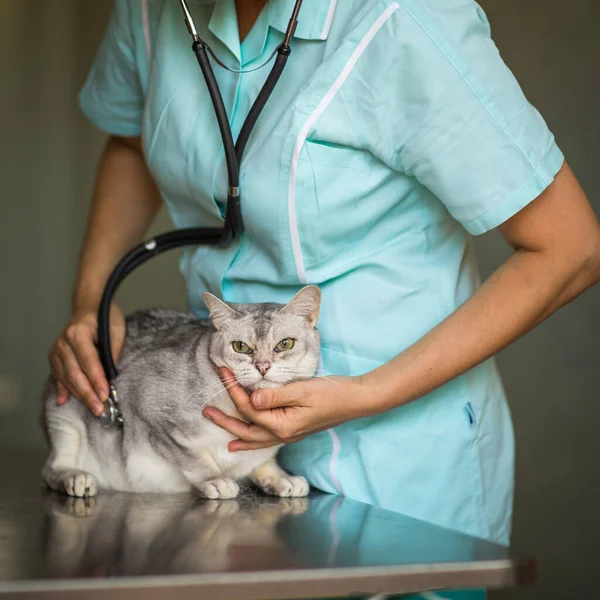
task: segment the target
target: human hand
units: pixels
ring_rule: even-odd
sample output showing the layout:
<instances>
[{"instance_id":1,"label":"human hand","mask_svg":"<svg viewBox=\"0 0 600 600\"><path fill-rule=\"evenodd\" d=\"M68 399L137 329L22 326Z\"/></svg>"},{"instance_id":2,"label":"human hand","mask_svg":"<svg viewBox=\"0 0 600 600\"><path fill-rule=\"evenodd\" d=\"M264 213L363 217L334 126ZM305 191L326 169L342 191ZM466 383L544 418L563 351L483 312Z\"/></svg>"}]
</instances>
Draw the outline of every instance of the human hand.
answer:
<instances>
[{"instance_id":1,"label":"human hand","mask_svg":"<svg viewBox=\"0 0 600 600\"><path fill-rule=\"evenodd\" d=\"M74 315L68 325L50 347L49 360L57 389L57 403L61 405L66 403L71 395L81 401L98 417L104 410L103 403L108 397L109 389L95 344L97 337L97 312L90 310L85 310ZM114 358L118 360L125 338L125 323L123 315L116 305L112 305L110 317L111 345Z\"/></svg>"},{"instance_id":2,"label":"human hand","mask_svg":"<svg viewBox=\"0 0 600 600\"><path fill-rule=\"evenodd\" d=\"M370 394L361 377L342 377L320 378L289 384L280 388L259 390L250 395L238 384L230 384L234 379L233 372L222 368L219 373L223 381L229 385L228 391L237 410L247 422L227 415L215 407L206 407L203 412L205 417L238 438L229 443L230 452L265 448L286 443L296 442L311 434L334 427L346 421L374 414Z\"/></svg>"}]
</instances>

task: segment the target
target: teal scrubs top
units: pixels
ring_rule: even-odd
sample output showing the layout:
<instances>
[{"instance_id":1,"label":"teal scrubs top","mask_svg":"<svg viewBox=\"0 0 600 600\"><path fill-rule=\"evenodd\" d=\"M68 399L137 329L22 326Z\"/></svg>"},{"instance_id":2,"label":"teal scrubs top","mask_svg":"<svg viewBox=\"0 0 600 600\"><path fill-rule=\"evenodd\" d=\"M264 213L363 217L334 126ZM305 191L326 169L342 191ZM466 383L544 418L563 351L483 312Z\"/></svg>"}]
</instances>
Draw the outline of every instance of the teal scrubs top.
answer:
<instances>
[{"instance_id":1,"label":"teal scrubs top","mask_svg":"<svg viewBox=\"0 0 600 600\"><path fill-rule=\"evenodd\" d=\"M324 292L320 322L323 374L359 375L378 367L414 343L468 299L480 285L470 237L495 228L536 198L552 182L564 159L542 117L528 101L494 46L485 14L473 0L304 0L289 62L250 139L241 167L242 209L246 230L241 240L226 248L202 247L185 251L181 264L192 310L202 318L208 315L200 294L207 290L232 302L288 301L304 283L318 284ZM419 400L376 417L352 421L282 449L282 466L307 477L312 486L501 543L509 541L513 490L513 431L504 391L493 359ZM223 221L227 182L222 144L212 107L177 0L117 0L106 35L81 95L81 108L100 129L119 136L142 136L145 158L176 226L221 226ZM282 41L294 0L270 0L245 40L240 45L233 0L188 0L200 34L224 63L235 69L252 69L262 64ZM239 75L214 66L233 130L237 134L270 69Z\"/></svg>"}]
</instances>

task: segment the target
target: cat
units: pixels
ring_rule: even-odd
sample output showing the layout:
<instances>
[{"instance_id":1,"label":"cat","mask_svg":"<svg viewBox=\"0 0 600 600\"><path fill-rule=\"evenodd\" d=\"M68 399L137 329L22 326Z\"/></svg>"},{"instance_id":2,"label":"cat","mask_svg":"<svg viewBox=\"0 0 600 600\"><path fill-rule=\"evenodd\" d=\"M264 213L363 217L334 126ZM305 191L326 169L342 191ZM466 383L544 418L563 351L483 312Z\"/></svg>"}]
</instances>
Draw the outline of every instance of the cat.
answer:
<instances>
[{"instance_id":1,"label":"cat","mask_svg":"<svg viewBox=\"0 0 600 600\"><path fill-rule=\"evenodd\" d=\"M282 497L300 497L308 494L310 488L305 478L288 474L278 466L275 456L281 446L233 453L226 448L234 436L202 416L204 406L214 406L231 416L241 418L216 370L225 366L233 372L240 385L250 392L263 388L278 387L294 381L311 378L316 374L320 353L320 338L317 326L322 294L317 286L309 285L300 290L288 304L229 304L206 292L202 295L210 312L211 322L201 321L192 315L164 309L141 310L126 318L126 337L119 364L120 372L115 384L124 421L124 428L107 428L79 402L72 399L63 406L57 406L55 386L50 378L45 387L43 419L50 449L42 474L43 480L48 487L75 497L94 496L99 489L136 492L171 493L195 490L203 497L211 499L229 499L238 496L241 482L249 478L267 494Z\"/></svg>"}]
</instances>

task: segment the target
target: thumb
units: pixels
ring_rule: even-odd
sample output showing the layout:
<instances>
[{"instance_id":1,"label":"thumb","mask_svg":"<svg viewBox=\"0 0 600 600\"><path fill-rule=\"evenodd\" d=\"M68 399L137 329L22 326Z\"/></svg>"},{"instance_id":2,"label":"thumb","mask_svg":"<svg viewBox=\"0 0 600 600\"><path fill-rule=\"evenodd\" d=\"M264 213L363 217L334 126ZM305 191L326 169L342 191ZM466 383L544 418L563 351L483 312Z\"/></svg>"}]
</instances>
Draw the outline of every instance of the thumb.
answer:
<instances>
[{"instance_id":1,"label":"thumb","mask_svg":"<svg viewBox=\"0 0 600 600\"><path fill-rule=\"evenodd\" d=\"M290 393L289 385L284 387L272 389L264 389L254 392L251 397L251 402L254 408L260 410L266 410L281 407L291 406L296 404L296 394Z\"/></svg>"},{"instance_id":2,"label":"thumb","mask_svg":"<svg viewBox=\"0 0 600 600\"><path fill-rule=\"evenodd\" d=\"M115 363L118 363L122 352L125 340L125 328L119 325L115 325L111 324L110 330L111 340L111 349Z\"/></svg>"},{"instance_id":3,"label":"thumb","mask_svg":"<svg viewBox=\"0 0 600 600\"><path fill-rule=\"evenodd\" d=\"M115 362L118 363L124 346L126 334L126 328L125 319L122 313L116 304L111 304L109 321L111 341L111 348Z\"/></svg>"},{"instance_id":4,"label":"thumb","mask_svg":"<svg viewBox=\"0 0 600 600\"><path fill-rule=\"evenodd\" d=\"M115 340L115 335L111 340L111 344L112 352L115 363L118 363L120 359L121 353L123 349L125 339L123 335L119 332Z\"/></svg>"}]
</instances>

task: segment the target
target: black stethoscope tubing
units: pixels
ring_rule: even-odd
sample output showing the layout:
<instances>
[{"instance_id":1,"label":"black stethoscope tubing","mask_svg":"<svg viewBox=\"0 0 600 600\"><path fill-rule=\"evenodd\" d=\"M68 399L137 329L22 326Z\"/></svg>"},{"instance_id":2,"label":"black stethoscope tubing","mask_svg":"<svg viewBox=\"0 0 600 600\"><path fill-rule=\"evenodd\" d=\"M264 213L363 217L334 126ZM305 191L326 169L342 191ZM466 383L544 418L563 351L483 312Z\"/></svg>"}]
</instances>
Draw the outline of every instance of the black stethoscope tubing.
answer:
<instances>
[{"instance_id":1,"label":"black stethoscope tubing","mask_svg":"<svg viewBox=\"0 0 600 600\"><path fill-rule=\"evenodd\" d=\"M235 144L222 96L211 65L207 50L212 52L206 43L200 39L185 0L180 0L187 28L194 41L192 46L205 80L214 109L223 143L228 176L228 191L224 226L220 228L183 228L162 234L135 247L116 266L107 281L99 307L98 320L97 348L103 369L110 388L109 397L101 418L105 426L123 426L123 418L119 406L115 384L118 373L112 353L110 339L110 306L116 290L127 275L151 258L169 250L185 246L196 245L227 246L235 239L240 238L244 230L241 209L241 200L239 186L239 168L249 137L260 115L280 78L291 51L289 43L297 25L297 20L302 0L297 0L282 44L278 47L275 62L267 79L246 118Z\"/></svg>"}]
</instances>

